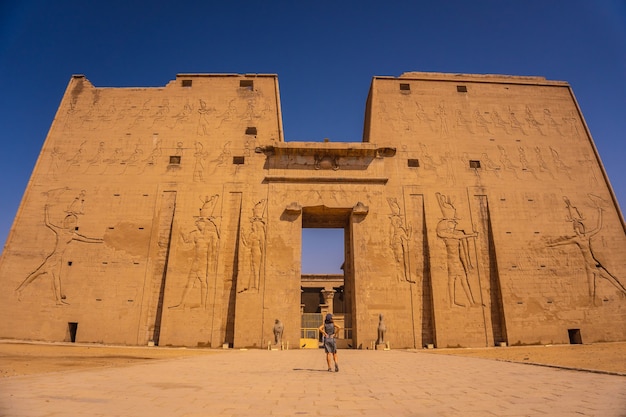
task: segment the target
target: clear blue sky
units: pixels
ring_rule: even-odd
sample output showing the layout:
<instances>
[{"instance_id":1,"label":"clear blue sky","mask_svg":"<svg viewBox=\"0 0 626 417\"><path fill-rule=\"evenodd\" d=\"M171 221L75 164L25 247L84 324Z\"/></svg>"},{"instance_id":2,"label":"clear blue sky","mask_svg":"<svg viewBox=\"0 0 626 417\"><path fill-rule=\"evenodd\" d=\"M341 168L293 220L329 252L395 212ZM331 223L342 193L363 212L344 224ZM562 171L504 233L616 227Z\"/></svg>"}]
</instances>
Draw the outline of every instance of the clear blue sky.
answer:
<instances>
[{"instance_id":1,"label":"clear blue sky","mask_svg":"<svg viewBox=\"0 0 626 417\"><path fill-rule=\"evenodd\" d=\"M626 205L626 0L510 1L494 0L388 1L348 0L222 1L62 0L0 0L0 138L4 151L0 179L3 197L0 201L0 244L5 241L31 172L70 76L82 72L96 87L162 86L181 72L222 73L278 73L286 140L317 141L327 137L334 141L361 141L365 101L372 76L397 76L406 71L535 75L571 83L622 208ZM303 272L336 272L342 261L341 239L334 237L339 249L317 244L315 238L306 247L327 247L330 253L319 253L323 260L304 259ZM328 265L329 270L309 270L309 265Z\"/></svg>"}]
</instances>

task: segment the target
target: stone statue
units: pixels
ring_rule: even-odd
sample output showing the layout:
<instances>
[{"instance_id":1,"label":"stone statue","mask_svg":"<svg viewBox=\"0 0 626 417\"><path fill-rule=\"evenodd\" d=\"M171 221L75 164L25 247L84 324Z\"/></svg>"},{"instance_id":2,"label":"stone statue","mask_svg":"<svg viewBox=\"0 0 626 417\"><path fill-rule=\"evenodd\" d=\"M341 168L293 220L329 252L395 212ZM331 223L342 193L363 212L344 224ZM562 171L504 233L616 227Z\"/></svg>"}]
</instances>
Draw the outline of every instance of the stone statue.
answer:
<instances>
[{"instance_id":1,"label":"stone statue","mask_svg":"<svg viewBox=\"0 0 626 417\"><path fill-rule=\"evenodd\" d=\"M273 329L274 337L275 341L275 345L281 345L282 343L282 338L284 327L283 323L278 319L275 319L275 323Z\"/></svg>"},{"instance_id":2,"label":"stone statue","mask_svg":"<svg viewBox=\"0 0 626 417\"><path fill-rule=\"evenodd\" d=\"M385 326L383 314L379 314L378 334L378 338L376 343L377 345L384 344L385 342L386 324Z\"/></svg>"}]
</instances>

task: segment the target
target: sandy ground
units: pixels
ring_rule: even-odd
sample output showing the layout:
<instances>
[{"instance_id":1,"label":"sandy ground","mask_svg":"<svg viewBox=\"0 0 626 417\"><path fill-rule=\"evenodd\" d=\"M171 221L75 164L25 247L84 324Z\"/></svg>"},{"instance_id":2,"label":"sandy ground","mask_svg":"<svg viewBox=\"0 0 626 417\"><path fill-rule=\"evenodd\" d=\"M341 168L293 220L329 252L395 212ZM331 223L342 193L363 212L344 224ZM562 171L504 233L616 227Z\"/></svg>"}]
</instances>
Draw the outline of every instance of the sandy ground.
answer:
<instances>
[{"instance_id":1,"label":"sandy ground","mask_svg":"<svg viewBox=\"0 0 626 417\"><path fill-rule=\"evenodd\" d=\"M198 355L212 355L221 354L221 350L181 348L145 347L126 347L65 343L61 344L33 343L0 340L0 377L6 377L91 368L126 366L142 362ZM616 373L626 375L626 342L583 345L560 345L459 349L441 349L423 350L430 354L446 354L525 363L530 363Z\"/></svg>"}]
</instances>

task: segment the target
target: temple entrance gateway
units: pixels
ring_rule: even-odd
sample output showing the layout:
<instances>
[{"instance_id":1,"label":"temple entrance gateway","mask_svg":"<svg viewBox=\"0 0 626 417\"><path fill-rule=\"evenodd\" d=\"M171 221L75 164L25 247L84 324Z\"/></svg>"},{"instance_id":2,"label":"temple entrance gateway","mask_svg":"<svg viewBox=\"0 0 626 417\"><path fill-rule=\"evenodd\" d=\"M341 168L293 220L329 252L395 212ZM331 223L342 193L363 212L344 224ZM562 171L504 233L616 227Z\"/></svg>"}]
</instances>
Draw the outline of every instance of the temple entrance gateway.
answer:
<instances>
[{"instance_id":1,"label":"temple entrance gateway","mask_svg":"<svg viewBox=\"0 0 626 417\"><path fill-rule=\"evenodd\" d=\"M340 268L344 273L315 273L317 267L313 266L311 271L303 271L301 278L301 347L310 348L318 348L321 340L318 328L323 322L324 318L328 313L333 314L335 322L342 330L339 336L338 346L344 348L352 346L352 307L354 303L353 278L346 273L352 269L345 266L351 264L352 260L349 254L350 232L349 224L351 209L330 209L326 207L309 207L302 210L302 229L304 234L305 229L328 229L328 233L316 234L318 239L324 241L328 239L326 243L332 247L339 246L343 247L343 260L340 264ZM302 260L317 248L302 244ZM336 245L333 239L341 238L341 245ZM341 236L337 236L337 230L330 229L342 229ZM321 244L316 241L315 245Z\"/></svg>"}]
</instances>

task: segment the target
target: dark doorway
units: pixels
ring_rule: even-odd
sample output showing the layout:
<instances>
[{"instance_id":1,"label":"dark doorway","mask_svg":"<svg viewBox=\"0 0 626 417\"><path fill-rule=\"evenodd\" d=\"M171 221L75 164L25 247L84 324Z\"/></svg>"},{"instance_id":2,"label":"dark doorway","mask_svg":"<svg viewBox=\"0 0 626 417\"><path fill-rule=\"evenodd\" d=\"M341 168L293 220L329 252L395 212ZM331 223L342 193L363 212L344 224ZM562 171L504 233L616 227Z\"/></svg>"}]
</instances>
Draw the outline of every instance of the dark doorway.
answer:
<instances>
[{"instance_id":1,"label":"dark doorway","mask_svg":"<svg viewBox=\"0 0 626 417\"><path fill-rule=\"evenodd\" d=\"M78 323L77 322L68 322L69 341L75 344L78 325Z\"/></svg>"},{"instance_id":2,"label":"dark doorway","mask_svg":"<svg viewBox=\"0 0 626 417\"><path fill-rule=\"evenodd\" d=\"M570 344L583 344L580 329L568 329L568 332Z\"/></svg>"}]
</instances>

